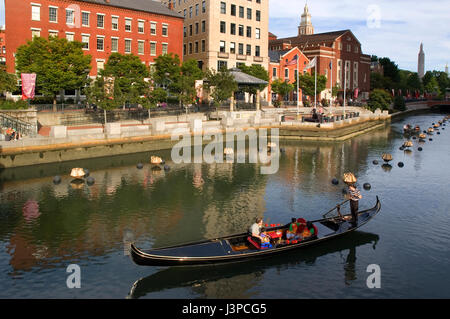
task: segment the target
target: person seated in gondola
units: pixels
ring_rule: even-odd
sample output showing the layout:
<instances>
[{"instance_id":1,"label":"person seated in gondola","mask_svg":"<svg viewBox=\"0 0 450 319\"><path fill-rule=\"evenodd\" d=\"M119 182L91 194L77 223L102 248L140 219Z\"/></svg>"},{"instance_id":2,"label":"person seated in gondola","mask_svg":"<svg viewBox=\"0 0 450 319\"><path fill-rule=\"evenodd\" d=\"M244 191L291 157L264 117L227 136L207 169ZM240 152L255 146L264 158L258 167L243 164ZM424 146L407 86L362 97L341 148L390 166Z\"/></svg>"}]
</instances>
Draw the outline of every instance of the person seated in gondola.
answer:
<instances>
[{"instance_id":1,"label":"person seated in gondola","mask_svg":"<svg viewBox=\"0 0 450 319\"><path fill-rule=\"evenodd\" d=\"M302 234L303 239L311 237L316 235L315 232L314 226L313 226L312 222L308 221L307 223L306 221L306 227L304 227Z\"/></svg>"},{"instance_id":2,"label":"person seated in gondola","mask_svg":"<svg viewBox=\"0 0 450 319\"><path fill-rule=\"evenodd\" d=\"M265 243L270 241L270 239L265 233L261 231L263 223L263 219L259 217L257 217L254 224L250 227L249 232L253 240L254 240L261 244Z\"/></svg>"},{"instance_id":3,"label":"person seated in gondola","mask_svg":"<svg viewBox=\"0 0 450 319\"><path fill-rule=\"evenodd\" d=\"M300 223L294 218L293 218L288 229L286 231L286 239L289 240L296 240L300 239L299 229L300 227Z\"/></svg>"}]
</instances>

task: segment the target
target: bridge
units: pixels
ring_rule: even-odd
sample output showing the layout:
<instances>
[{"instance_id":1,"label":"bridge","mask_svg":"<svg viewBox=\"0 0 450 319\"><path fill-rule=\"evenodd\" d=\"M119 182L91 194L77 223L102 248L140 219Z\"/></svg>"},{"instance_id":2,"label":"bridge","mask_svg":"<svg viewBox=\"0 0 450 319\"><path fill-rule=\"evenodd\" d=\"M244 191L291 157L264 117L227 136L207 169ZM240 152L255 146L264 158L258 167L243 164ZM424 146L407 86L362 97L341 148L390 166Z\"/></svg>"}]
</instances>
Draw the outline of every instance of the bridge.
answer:
<instances>
[{"instance_id":1,"label":"bridge","mask_svg":"<svg viewBox=\"0 0 450 319\"><path fill-rule=\"evenodd\" d=\"M432 107L441 107L445 106L450 107L450 100L444 100L440 101L434 100L428 100L427 102L427 106L431 108Z\"/></svg>"}]
</instances>

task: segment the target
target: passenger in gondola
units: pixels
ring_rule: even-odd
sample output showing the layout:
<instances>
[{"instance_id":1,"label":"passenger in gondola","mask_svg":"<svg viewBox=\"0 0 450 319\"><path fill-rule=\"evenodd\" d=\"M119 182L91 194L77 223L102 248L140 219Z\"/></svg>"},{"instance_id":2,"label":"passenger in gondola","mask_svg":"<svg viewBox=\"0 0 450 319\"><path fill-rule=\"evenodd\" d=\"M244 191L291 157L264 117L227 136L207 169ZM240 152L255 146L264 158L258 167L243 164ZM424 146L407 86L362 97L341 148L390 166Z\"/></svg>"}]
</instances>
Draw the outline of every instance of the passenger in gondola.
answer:
<instances>
[{"instance_id":1,"label":"passenger in gondola","mask_svg":"<svg viewBox=\"0 0 450 319\"><path fill-rule=\"evenodd\" d=\"M257 219L256 217L255 223L250 227L249 232L253 239L254 239L261 243L268 242L269 240L268 236L263 232L261 231L263 224L263 219L259 217Z\"/></svg>"},{"instance_id":2,"label":"passenger in gondola","mask_svg":"<svg viewBox=\"0 0 450 319\"><path fill-rule=\"evenodd\" d=\"M289 240L295 240L300 239L300 235L299 233L300 227L300 223L294 218L293 218L288 229L286 231L286 239Z\"/></svg>"}]
</instances>

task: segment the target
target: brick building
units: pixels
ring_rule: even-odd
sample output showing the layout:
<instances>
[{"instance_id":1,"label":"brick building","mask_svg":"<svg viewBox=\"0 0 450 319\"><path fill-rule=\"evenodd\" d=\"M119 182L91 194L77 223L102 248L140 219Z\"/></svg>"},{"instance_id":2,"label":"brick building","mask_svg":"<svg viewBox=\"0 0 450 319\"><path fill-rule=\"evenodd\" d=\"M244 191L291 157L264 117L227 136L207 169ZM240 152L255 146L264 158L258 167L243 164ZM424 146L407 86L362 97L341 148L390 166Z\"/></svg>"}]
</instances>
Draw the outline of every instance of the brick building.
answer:
<instances>
[{"instance_id":1,"label":"brick building","mask_svg":"<svg viewBox=\"0 0 450 319\"><path fill-rule=\"evenodd\" d=\"M4 26L0 26L0 63L5 64L6 62L6 41L5 32L5 28Z\"/></svg>"},{"instance_id":2,"label":"brick building","mask_svg":"<svg viewBox=\"0 0 450 319\"><path fill-rule=\"evenodd\" d=\"M277 39L274 35L269 42L269 50L285 51L297 46L310 60L317 56L317 64L318 74L324 75L328 78L327 89L322 92L320 98L330 99L331 95L331 86L340 86L339 97L343 96L344 83L346 78L347 97L358 89L358 99L368 99L370 88L370 73L371 57L362 53L361 44L355 36L350 30L345 30L316 34L314 34L314 28L312 27L310 15L306 5L303 13L297 36Z\"/></svg>"},{"instance_id":3,"label":"brick building","mask_svg":"<svg viewBox=\"0 0 450 319\"><path fill-rule=\"evenodd\" d=\"M269 51L269 56L270 60L269 67L269 72L268 101L273 104L273 102L278 98L276 94L271 91L271 83L276 80L279 79L283 81L287 81L288 83L295 84L297 79L297 69L299 69L299 75L303 74L305 66L309 63L309 59L296 47L289 50L273 51ZM281 97L281 100L288 101L297 106L297 88L295 87L293 92L291 92L287 97ZM303 99L301 89L299 89L300 103ZM298 63L291 63L296 57L298 58Z\"/></svg>"},{"instance_id":4,"label":"brick building","mask_svg":"<svg viewBox=\"0 0 450 319\"><path fill-rule=\"evenodd\" d=\"M34 36L48 37L53 36L64 37L71 41L75 40L83 43L85 52L92 56L92 63L91 76L95 76L104 65L112 52L118 52L124 54L130 53L139 56L148 67L157 56L166 53L176 53L182 60L183 28L183 17L176 12L155 1L143 0L89 0L85 1L73 0L5 0L6 41L8 45L7 56L7 72L15 72L15 66L14 55L18 47L24 44Z\"/></svg>"}]
</instances>

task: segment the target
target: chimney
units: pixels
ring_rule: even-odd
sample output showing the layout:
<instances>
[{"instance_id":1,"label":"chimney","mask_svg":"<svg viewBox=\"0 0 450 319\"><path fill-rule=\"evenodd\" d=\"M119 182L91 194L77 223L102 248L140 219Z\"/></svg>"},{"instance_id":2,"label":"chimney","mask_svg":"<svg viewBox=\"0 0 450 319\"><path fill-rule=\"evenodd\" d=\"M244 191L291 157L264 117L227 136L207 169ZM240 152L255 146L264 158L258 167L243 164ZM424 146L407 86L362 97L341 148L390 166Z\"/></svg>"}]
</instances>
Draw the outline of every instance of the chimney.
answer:
<instances>
[{"instance_id":1,"label":"chimney","mask_svg":"<svg viewBox=\"0 0 450 319\"><path fill-rule=\"evenodd\" d=\"M171 1L169 1L168 6L169 10L173 10L173 5Z\"/></svg>"},{"instance_id":2,"label":"chimney","mask_svg":"<svg viewBox=\"0 0 450 319\"><path fill-rule=\"evenodd\" d=\"M110 2L110 0L105 0L105 2L109 4Z\"/></svg>"}]
</instances>

